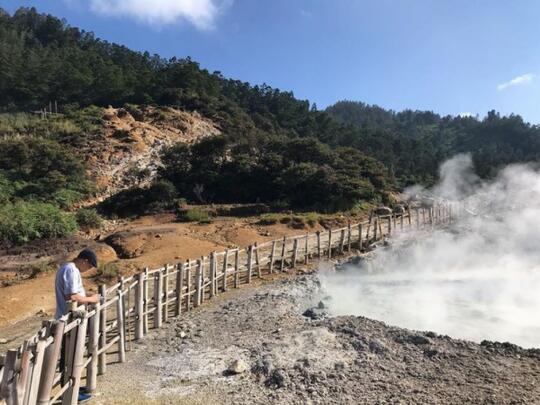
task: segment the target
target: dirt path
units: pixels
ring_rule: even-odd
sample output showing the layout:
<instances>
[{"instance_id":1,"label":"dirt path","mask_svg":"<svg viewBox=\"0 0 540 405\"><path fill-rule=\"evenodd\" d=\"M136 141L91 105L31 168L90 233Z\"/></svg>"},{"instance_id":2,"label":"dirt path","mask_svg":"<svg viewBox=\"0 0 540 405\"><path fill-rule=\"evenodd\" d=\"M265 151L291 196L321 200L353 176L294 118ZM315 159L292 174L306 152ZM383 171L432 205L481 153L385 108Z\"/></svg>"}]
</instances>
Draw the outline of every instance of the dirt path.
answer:
<instances>
[{"instance_id":1,"label":"dirt path","mask_svg":"<svg viewBox=\"0 0 540 405\"><path fill-rule=\"evenodd\" d=\"M222 295L199 309L172 320L162 329L152 332L128 354L126 364L113 364L99 381L95 404L211 404L232 403L241 404L270 403L293 404L395 403L466 404L494 403L533 404L540 398L540 350L524 350L509 344L485 343L481 345L438 335L433 332L417 332L389 326L366 318L349 316L332 318L324 318L324 308L311 309L323 296L316 275L299 275L248 286ZM230 373L228 369L235 361L239 374ZM309 317L301 315L309 308Z\"/></svg>"}]
</instances>

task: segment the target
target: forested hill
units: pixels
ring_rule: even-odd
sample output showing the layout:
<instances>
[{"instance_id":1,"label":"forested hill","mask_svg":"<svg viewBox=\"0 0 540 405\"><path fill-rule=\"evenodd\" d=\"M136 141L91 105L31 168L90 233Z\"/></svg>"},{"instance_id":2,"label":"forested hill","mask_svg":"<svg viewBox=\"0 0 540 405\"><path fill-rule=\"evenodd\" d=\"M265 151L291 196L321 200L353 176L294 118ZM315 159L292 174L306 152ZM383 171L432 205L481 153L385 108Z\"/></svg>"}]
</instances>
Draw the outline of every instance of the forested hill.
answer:
<instances>
[{"instance_id":1,"label":"forested hill","mask_svg":"<svg viewBox=\"0 0 540 405\"><path fill-rule=\"evenodd\" d=\"M76 223L63 211L73 211L79 201L89 197L98 186L94 178L84 179L86 156L80 156L81 151L92 150L93 141L102 139L107 120L104 108L110 105L119 108L132 119L146 119L144 111L152 111L152 124L159 127L161 122L171 122L167 105L178 111L197 112L219 129L221 135L204 137L202 141L192 145L178 144L162 151L163 164L152 185L123 191L100 206L103 214L134 215L175 207L180 200L196 203L232 203L263 202L275 209L291 209L329 211L349 209L365 202L388 202L394 183L386 167L379 161L362 152L363 147L349 148L347 139L357 139L361 133L352 126L339 123L327 114L312 107L308 101L295 99L293 93L225 78L218 72L209 72L191 59L165 59L98 39L91 33L80 30L53 16L39 13L34 9L21 8L12 15L0 10L0 166L0 242L21 243L31 239L62 235L74 230ZM40 120L27 112L45 107L56 100L62 115ZM117 140L130 139L123 131L114 134ZM67 163L55 166L57 160ZM98 154L93 160L105 158Z\"/></svg>"},{"instance_id":2,"label":"forested hill","mask_svg":"<svg viewBox=\"0 0 540 405\"><path fill-rule=\"evenodd\" d=\"M202 136L200 142L192 145L178 144L162 150L162 164L153 184L125 191L105 202L101 208L104 215L148 212L173 207L181 200L198 203L233 203L264 202L276 209L292 209L330 211L352 209L365 202L391 203L392 190L416 182L431 183L436 178L438 164L456 152L472 151L480 173L489 177L501 164L539 159L539 129L523 122L519 116L501 117L493 111L483 122L472 118L444 117L428 112L407 111L396 113L358 103L340 102L325 111L319 111L308 100L297 100L291 92L226 78L219 72L210 72L191 59L163 58L102 40L51 15L41 14L32 8L21 8L11 15L0 9L0 244L5 241L18 243L36 238L62 235L77 228L71 213L80 201L88 198L99 186L85 166L88 156L81 156L82 151L92 150L93 142L103 138L103 130L107 123L105 108L111 104L133 120L150 119L155 127L174 120L166 110L201 114L222 135ZM42 121L28 112L48 106L52 101L58 103L60 115ZM131 139L123 131L113 133L119 143ZM79 215L85 223L88 212Z\"/></svg>"},{"instance_id":3,"label":"forested hill","mask_svg":"<svg viewBox=\"0 0 540 405\"><path fill-rule=\"evenodd\" d=\"M502 167L511 163L540 161L540 127L527 123L518 115L502 116L494 111L490 111L485 118L442 116L432 112L407 110L400 112L396 112L360 102L350 101L341 101L325 109L333 118L341 123L354 125L361 133L361 146L369 153L387 164L403 185L416 182L432 183L436 178L438 166L441 162L457 153L471 151L477 172L483 177L491 177Z\"/></svg>"}]
</instances>

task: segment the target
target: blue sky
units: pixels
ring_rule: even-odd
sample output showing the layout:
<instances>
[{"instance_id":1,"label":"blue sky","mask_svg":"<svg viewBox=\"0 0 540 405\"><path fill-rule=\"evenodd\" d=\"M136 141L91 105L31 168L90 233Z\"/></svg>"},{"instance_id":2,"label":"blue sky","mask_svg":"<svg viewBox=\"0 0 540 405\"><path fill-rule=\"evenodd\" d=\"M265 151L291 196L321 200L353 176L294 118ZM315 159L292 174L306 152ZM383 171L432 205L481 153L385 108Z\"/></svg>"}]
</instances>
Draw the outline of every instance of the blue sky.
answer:
<instances>
[{"instance_id":1,"label":"blue sky","mask_svg":"<svg viewBox=\"0 0 540 405\"><path fill-rule=\"evenodd\" d=\"M191 57L212 71L219 70L226 76L257 84L265 82L280 89L293 91L297 97L315 102L320 109L341 99L357 100L397 110L408 108L430 110L444 114L472 113L482 116L492 108L504 114L517 113L533 123L540 123L540 1L530 0L216 0L0 0L0 6L12 12L20 6L35 6L38 10L66 18L70 24L95 33L98 37L166 57Z\"/></svg>"}]
</instances>

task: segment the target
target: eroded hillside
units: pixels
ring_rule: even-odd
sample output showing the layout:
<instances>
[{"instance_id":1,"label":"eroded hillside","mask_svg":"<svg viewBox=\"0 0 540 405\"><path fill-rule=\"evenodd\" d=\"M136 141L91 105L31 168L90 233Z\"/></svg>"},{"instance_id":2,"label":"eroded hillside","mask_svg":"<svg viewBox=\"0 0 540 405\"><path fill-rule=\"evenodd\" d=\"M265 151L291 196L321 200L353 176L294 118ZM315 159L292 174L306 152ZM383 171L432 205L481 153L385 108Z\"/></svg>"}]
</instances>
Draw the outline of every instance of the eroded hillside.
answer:
<instances>
[{"instance_id":1,"label":"eroded hillside","mask_svg":"<svg viewBox=\"0 0 540 405\"><path fill-rule=\"evenodd\" d=\"M134 186L147 184L154 176L160 161L160 152L163 147L179 142L192 143L202 138L219 134L221 130L215 123L195 112L188 112L168 107L133 106L128 109L107 107L104 111L98 137L88 144L82 154L86 158L89 178L95 179L98 201L119 191ZM91 203L97 201L92 198Z\"/></svg>"}]
</instances>

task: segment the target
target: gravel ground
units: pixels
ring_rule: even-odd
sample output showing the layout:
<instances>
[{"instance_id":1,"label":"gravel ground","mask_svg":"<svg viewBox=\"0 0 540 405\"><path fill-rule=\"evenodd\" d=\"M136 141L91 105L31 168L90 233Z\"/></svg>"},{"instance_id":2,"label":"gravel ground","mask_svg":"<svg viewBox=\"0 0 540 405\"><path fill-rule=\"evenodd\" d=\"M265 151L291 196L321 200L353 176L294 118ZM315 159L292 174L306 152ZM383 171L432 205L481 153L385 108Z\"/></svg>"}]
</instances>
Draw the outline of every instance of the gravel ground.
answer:
<instances>
[{"instance_id":1,"label":"gravel ground","mask_svg":"<svg viewBox=\"0 0 540 405\"><path fill-rule=\"evenodd\" d=\"M315 273L294 275L266 281L224 294L199 309L172 320L163 329L151 332L143 342L135 344L125 364L109 366L107 374L100 379L94 403L203 404L223 403L252 404L278 403L283 404L342 404L347 403L390 404L428 403L433 404L540 404L540 349L525 350L511 344L486 342L480 344L454 339L431 332L418 332L390 326L363 317L345 316L330 318L325 316L325 302Z\"/></svg>"}]
</instances>

